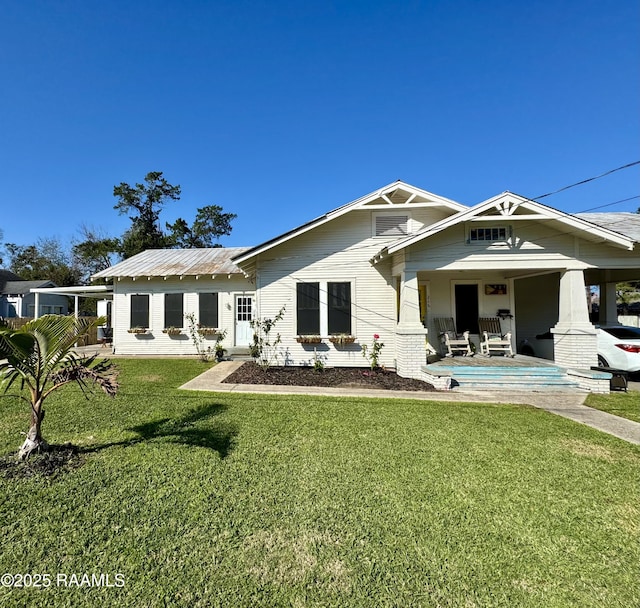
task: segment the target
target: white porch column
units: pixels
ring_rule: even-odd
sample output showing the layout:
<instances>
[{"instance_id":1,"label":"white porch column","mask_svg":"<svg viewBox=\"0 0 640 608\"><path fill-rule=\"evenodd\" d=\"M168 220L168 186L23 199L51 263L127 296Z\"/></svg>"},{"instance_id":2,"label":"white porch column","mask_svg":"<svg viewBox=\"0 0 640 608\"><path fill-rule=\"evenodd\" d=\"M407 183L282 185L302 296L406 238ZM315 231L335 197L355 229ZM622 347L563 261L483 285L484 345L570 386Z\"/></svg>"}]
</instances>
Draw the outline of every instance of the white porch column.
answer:
<instances>
[{"instance_id":1,"label":"white porch column","mask_svg":"<svg viewBox=\"0 0 640 608\"><path fill-rule=\"evenodd\" d=\"M600 325L611 324L616 324L618 320L616 298L616 283L604 283L599 285L600 291L599 320Z\"/></svg>"},{"instance_id":2,"label":"white porch column","mask_svg":"<svg viewBox=\"0 0 640 608\"><path fill-rule=\"evenodd\" d=\"M427 332L420 319L419 293L417 271L405 271L401 273L399 322L396 328L397 342L397 374L403 377L420 378L420 370L426 363L425 336Z\"/></svg>"},{"instance_id":3,"label":"white porch column","mask_svg":"<svg viewBox=\"0 0 640 608\"><path fill-rule=\"evenodd\" d=\"M40 294L36 291L34 295L34 317L35 319L39 318L40 298Z\"/></svg>"},{"instance_id":4,"label":"white porch column","mask_svg":"<svg viewBox=\"0 0 640 608\"><path fill-rule=\"evenodd\" d=\"M589 368L597 365L597 347L596 330L589 320L588 309L585 293L585 285L583 270L571 269L563 272L560 279L559 302L559 314L558 323L551 330L554 336L555 361L559 366L575 368Z\"/></svg>"}]
</instances>

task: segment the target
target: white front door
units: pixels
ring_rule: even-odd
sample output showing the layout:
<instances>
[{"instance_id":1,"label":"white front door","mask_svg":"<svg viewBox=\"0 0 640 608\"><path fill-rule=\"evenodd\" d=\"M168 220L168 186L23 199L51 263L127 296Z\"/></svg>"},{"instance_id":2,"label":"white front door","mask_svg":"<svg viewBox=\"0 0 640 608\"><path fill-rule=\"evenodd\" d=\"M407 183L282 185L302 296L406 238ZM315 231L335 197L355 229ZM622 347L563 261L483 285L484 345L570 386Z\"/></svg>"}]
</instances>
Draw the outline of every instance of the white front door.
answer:
<instances>
[{"instance_id":1,"label":"white front door","mask_svg":"<svg viewBox=\"0 0 640 608\"><path fill-rule=\"evenodd\" d=\"M252 295L237 295L235 299L235 346L240 346L245 347L250 345L253 337L253 331L251 327L251 322L253 318L254 310L254 300Z\"/></svg>"}]
</instances>

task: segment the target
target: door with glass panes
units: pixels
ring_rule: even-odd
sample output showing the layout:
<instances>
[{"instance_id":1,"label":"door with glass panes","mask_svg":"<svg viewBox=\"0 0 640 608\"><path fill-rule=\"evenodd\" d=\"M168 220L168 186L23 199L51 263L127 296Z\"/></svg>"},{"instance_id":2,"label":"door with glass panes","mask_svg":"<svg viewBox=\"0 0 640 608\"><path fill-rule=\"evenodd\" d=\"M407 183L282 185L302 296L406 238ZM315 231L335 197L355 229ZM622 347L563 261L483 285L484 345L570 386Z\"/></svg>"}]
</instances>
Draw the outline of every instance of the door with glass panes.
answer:
<instances>
[{"instance_id":1,"label":"door with glass panes","mask_svg":"<svg viewBox=\"0 0 640 608\"><path fill-rule=\"evenodd\" d=\"M254 299L253 295L242 294L235 297L235 345L243 347L249 346L252 342L253 332L251 325L254 313Z\"/></svg>"}]
</instances>

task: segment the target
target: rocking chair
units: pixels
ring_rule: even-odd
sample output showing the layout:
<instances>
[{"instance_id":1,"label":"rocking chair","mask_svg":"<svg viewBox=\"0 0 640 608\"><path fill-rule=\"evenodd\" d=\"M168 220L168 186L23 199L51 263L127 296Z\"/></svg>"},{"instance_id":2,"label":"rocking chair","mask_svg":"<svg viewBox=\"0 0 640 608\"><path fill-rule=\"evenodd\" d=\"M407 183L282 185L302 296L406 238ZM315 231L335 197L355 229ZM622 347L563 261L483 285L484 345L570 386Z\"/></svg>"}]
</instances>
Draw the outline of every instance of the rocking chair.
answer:
<instances>
[{"instance_id":1,"label":"rocking chair","mask_svg":"<svg viewBox=\"0 0 640 608\"><path fill-rule=\"evenodd\" d=\"M443 317L434 319L441 340L447 351L444 356L453 356L456 354L461 354L465 356L474 356L471 347L469 336L470 331L466 331L461 334L456 333L455 323L452 317L447 318Z\"/></svg>"},{"instance_id":2,"label":"rocking chair","mask_svg":"<svg viewBox=\"0 0 640 608\"><path fill-rule=\"evenodd\" d=\"M480 348L483 355L491 356L492 352L500 352L507 356L514 357L511 342L511 332L502 334L500 319L496 317L494 318L479 318L478 322L481 338Z\"/></svg>"}]
</instances>

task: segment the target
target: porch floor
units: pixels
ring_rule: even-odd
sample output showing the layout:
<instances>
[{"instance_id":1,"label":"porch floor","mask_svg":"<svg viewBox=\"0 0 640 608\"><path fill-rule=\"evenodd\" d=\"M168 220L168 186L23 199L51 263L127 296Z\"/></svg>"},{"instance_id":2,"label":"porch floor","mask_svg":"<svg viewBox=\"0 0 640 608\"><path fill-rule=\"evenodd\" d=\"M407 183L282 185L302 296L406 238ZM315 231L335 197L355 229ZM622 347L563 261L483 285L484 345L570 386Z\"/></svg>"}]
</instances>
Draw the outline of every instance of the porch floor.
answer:
<instances>
[{"instance_id":1,"label":"porch floor","mask_svg":"<svg viewBox=\"0 0 640 608\"><path fill-rule=\"evenodd\" d=\"M443 357L441 360L428 364L428 367L453 367L457 366L466 367L548 367L557 367L553 361L525 355L516 354L513 358L501 355L490 356L478 354L472 357L465 356Z\"/></svg>"}]
</instances>

